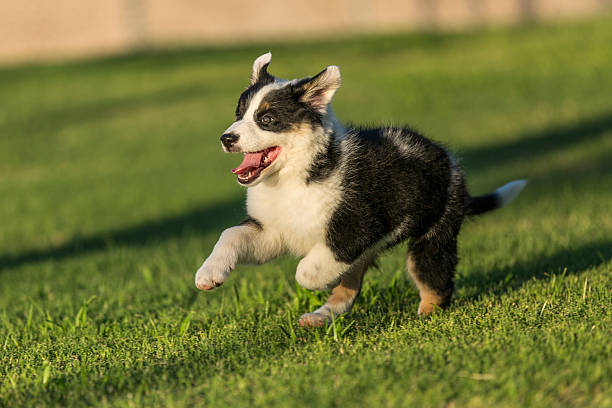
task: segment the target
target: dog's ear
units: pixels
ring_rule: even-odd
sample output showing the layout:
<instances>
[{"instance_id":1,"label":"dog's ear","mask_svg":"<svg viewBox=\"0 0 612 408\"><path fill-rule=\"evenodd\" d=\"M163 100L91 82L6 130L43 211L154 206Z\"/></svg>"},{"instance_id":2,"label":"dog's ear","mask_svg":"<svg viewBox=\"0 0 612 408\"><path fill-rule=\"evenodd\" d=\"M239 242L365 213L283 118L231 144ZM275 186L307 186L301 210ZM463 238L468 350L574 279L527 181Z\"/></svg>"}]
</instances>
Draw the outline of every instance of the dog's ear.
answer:
<instances>
[{"instance_id":1,"label":"dog's ear","mask_svg":"<svg viewBox=\"0 0 612 408\"><path fill-rule=\"evenodd\" d=\"M273 55L269 52L260 56L254 61L252 69L252 73L250 79L251 85L261 81L270 81L274 78L267 72L267 68L270 63Z\"/></svg>"},{"instance_id":2,"label":"dog's ear","mask_svg":"<svg viewBox=\"0 0 612 408\"><path fill-rule=\"evenodd\" d=\"M339 68L336 66L328 66L328 67L302 84L300 91L303 92L300 98L301 101L307 103L322 113L326 112L328 104L330 103L336 91L341 86L341 77Z\"/></svg>"}]
</instances>

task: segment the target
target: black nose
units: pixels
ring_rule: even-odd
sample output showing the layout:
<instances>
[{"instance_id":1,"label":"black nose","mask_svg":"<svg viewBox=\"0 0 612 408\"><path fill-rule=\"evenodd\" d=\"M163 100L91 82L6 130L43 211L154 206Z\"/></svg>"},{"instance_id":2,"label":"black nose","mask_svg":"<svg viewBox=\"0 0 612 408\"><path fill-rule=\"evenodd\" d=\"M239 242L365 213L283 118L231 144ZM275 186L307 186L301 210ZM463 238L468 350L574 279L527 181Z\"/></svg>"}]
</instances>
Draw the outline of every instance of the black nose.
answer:
<instances>
[{"instance_id":1,"label":"black nose","mask_svg":"<svg viewBox=\"0 0 612 408\"><path fill-rule=\"evenodd\" d=\"M239 137L238 135L231 133L226 133L228 134L223 134L220 138L221 141L224 146L229 149L234 144L238 141Z\"/></svg>"}]
</instances>

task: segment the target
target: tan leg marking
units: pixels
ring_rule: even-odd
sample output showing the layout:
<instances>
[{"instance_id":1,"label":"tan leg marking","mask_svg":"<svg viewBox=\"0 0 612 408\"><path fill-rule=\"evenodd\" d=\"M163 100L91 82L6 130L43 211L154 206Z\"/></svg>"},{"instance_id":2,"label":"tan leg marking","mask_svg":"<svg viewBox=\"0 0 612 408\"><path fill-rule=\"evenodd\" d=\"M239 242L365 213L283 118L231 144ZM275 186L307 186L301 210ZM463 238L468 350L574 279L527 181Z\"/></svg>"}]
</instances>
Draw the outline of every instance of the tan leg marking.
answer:
<instances>
[{"instance_id":1,"label":"tan leg marking","mask_svg":"<svg viewBox=\"0 0 612 408\"><path fill-rule=\"evenodd\" d=\"M318 327L331 323L332 315L335 317L350 311L355 300L360 293L363 277L372 260L367 261L358 261L358 263L351 266L350 270L342 276L340 284L333 289L331 294L324 305L311 313L307 313L301 316L299 322L301 326L308 327Z\"/></svg>"},{"instance_id":2,"label":"tan leg marking","mask_svg":"<svg viewBox=\"0 0 612 408\"><path fill-rule=\"evenodd\" d=\"M441 295L431 289L423 282L418 279L416 265L410 253L407 260L407 270L409 275L419 290L420 302L418 308L418 315L428 315L449 305L450 296L442 294Z\"/></svg>"},{"instance_id":3,"label":"tan leg marking","mask_svg":"<svg viewBox=\"0 0 612 408\"><path fill-rule=\"evenodd\" d=\"M420 301L418 309L418 315L428 315L436 311L439 311L443 307L445 302L442 297L433 292L426 292L422 290L420 292Z\"/></svg>"}]
</instances>

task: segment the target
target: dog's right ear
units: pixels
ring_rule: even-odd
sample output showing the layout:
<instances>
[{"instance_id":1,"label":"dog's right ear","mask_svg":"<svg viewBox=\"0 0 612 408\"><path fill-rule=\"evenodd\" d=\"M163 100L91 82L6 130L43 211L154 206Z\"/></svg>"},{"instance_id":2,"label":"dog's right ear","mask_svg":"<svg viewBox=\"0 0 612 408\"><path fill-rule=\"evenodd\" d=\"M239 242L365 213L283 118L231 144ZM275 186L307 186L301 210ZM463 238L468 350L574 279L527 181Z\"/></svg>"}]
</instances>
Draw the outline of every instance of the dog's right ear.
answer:
<instances>
[{"instance_id":1,"label":"dog's right ear","mask_svg":"<svg viewBox=\"0 0 612 408\"><path fill-rule=\"evenodd\" d=\"M336 66L329 66L313 77L303 80L302 84L299 89L301 93L300 100L308 104L321 113L325 113L335 93L341 84L341 77L339 68Z\"/></svg>"},{"instance_id":2,"label":"dog's right ear","mask_svg":"<svg viewBox=\"0 0 612 408\"><path fill-rule=\"evenodd\" d=\"M252 69L252 73L250 79L250 84L253 85L258 82L263 81L270 81L274 78L267 72L267 68L271 62L272 54L269 52L260 56L254 61Z\"/></svg>"}]
</instances>

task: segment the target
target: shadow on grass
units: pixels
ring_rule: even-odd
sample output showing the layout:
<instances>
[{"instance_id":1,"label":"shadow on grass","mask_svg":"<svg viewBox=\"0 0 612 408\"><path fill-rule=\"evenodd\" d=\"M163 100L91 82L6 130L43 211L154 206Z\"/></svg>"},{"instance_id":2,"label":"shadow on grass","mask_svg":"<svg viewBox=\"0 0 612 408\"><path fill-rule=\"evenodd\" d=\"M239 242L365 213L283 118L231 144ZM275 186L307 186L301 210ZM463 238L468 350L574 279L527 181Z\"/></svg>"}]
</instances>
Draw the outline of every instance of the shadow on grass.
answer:
<instances>
[{"instance_id":1,"label":"shadow on grass","mask_svg":"<svg viewBox=\"0 0 612 408\"><path fill-rule=\"evenodd\" d=\"M612 261L612 240L601 240L576 247L561 249L551 254L542 255L517 263L501 267L496 267L489 269L471 269L469 275L457 278L455 282L456 291L461 291L465 294L460 296L454 295L450 306L459 309L464 305L471 303L484 294L498 296L521 287L530 280L538 280L560 275L567 276L580 273L590 268L597 267ZM363 319L365 315L378 314L385 314L395 312L405 313L416 318L417 307L419 303L418 289L407 279L394 279L389 285L380 285L375 281L368 282L368 278L379 272L371 271L365 278L364 289L356 302L351 315L353 319Z\"/></svg>"},{"instance_id":2,"label":"shadow on grass","mask_svg":"<svg viewBox=\"0 0 612 408\"><path fill-rule=\"evenodd\" d=\"M537 132L523 134L516 140L490 146L465 150L460 153L461 160L469 172L484 171L489 167L519 160L533 159L550 152L564 149L574 144L597 138L607 131L612 131L612 113L606 113L567 125L557 126Z\"/></svg>"},{"instance_id":3,"label":"shadow on grass","mask_svg":"<svg viewBox=\"0 0 612 408\"><path fill-rule=\"evenodd\" d=\"M0 257L0 269L17 266L25 263L56 259L62 259L87 252L105 249L112 245L145 245L153 241L161 241L182 235L189 230L201 235L209 231L217 231L239 220L244 214L242 199L193 210L181 215L154 220L126 228L114 230L84 238L75 238L67 244L57 247L26 252L19 255ZM487 166L494 166L506 161L512 161L536 156L567 147L572 144L591 138L599 137L603 132L612 130L612 114L605 114L567 126L551 128L542 132L524 136L515 142L465 151L463 157L471 168L486 171ZM609 163L605 160L596 162L578 174L581 182L599 177ZM558 174L539 174L537 181L545 185L558 183Z\"/></svg>"},{"instance_id":4,"label":"shadow on grass","mask_svg":"<svg viewBox=\"0 0 612 408\"><path fill-rule=\"evenodd\" d=\"M69 126L76 126L87 123L111 119L118 115L126 115L138 110L161 107L176 104L182 102L204 98L212 93L210 84L196 84L192 83L144 93L112 98L85 103L72 107L37 112L35 119L28 117L15 120L3 125L7 133L15 135L32 134L47 134L55 132Z\"/></svg>"},{"instance_id":5,"label":"shadow on grass","mask_svg":"<svg viewBox=\"0 0 612 408\"><path fill-rule=\"evenodd\" d=\"M207 207L197 208L183 214L149 221L125 228L109 231L83 238L74 238L65 244L60 246L25 252L14 256L0 256L0 270L21 265L26 263L50 260L59 260L86 253L107 249L114 246L143 246L181 236L190 233L196 235L203 235L212 231L218 231L240 221L245 215L243 199L218 203Z\"/></svg>"},{"instance_id":6,"label":"shadow on grass","mask_svg":"<svg viewBox=\"0 0 612 408\"><path fill-rule=\"evenodd\" d=\"M499 295L518 288L531 279L540 279L562 274L568 275L580 273L587 269L600 266L612 260L612 240L600 240L575 247L564 248L550 254L532 258L524 261L501 267L489 269L477 269L471 270L469 275L457 280L457 286L466 289L468 293L458 302L465 300L470 301L476 298L482 293Z\"/></svg>"}]
</instances>

